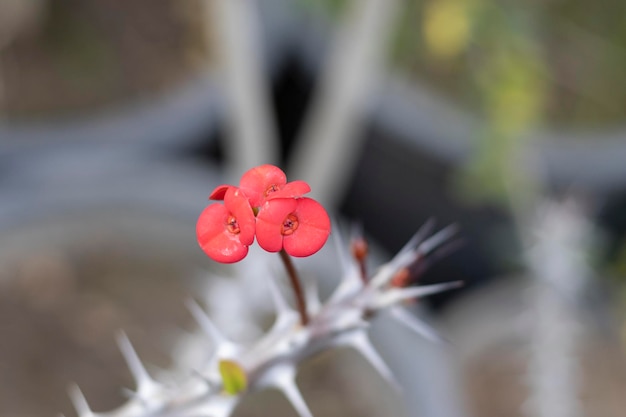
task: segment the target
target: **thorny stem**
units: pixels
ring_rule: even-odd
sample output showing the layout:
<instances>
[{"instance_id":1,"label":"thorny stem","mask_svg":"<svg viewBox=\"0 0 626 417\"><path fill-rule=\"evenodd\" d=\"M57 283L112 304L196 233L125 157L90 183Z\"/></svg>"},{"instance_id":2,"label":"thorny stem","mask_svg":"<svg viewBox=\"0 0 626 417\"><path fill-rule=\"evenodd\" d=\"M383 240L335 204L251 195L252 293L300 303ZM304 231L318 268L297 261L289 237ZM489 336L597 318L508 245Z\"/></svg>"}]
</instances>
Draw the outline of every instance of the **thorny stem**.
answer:
<instances>
[{"instance_id":1,"label":"thorny stem","mask_svg":"<svg viewBox=\"0 0 626 417\"><path fill-rule=\"evenodd\" d=\"M300 315L301 325L306 326L309 321L304 293L300 281L298 274L289 255L283 249L279 252L281 259L284 264L292 286L294 293L298 310Z\"/></svg>"}]
</instances>

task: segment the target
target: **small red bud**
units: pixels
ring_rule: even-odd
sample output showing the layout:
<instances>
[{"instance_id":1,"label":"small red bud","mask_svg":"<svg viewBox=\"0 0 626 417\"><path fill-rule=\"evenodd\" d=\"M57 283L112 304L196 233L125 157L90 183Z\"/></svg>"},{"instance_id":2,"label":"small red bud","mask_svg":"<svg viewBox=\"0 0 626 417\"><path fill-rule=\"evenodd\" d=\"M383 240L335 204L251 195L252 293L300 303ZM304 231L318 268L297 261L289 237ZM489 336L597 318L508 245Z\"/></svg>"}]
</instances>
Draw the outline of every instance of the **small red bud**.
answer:
<instances>
[{"instance_id":1,"label":"small red bud","mask_svg":"<svg viewBox=\"0 0 626 417\"><path fill-rule=\"evenodd\" d=\"M410 272L408 268L402 268L396 272L391 281L391 286L398 288L403 288L409 285L411 280L411 276Z\"/></svg>"},{"instance_id":2,"label":"small red bud","mask_svg":"<svg viewBox=\"0 0 626 417\"><path fill-rule=\"evenodd\" d=\"M362 262L367 258L368 254L368 245L365 239L361 238L356 238L358 239L353 240L351 247L352 255L357 261Z\"/></svg>"}]
</instances>

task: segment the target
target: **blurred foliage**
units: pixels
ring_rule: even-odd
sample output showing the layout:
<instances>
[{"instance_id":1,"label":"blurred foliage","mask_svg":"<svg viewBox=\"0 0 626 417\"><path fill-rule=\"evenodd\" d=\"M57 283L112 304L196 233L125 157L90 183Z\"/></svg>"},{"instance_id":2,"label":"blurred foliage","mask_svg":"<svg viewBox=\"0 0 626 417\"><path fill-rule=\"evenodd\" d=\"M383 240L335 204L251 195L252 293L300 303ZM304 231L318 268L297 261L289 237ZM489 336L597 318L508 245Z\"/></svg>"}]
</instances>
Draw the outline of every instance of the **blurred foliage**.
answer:
<instances>
[{"instance_id":1,"label":"blurred foliage","mask_svg":"<svg viewBox=\"0 0 626 417\"><path fill-rule=\"evenodd\" d=\"M349 2L348 0L297 0L296 5L308 11L325 14L328 16L335 18L339 17L345 10Z\"/></svg>"},{"instance_id":2,"label":"blurred foliage","mask_svg":"<svg viewBox=\"0 0 626 417\"><path fill-rule=\"evenodd\" d=\"M507 201L513 192L519 197L532 194L534 185L524 171L525 162L520 158L526 145L524 133L544 120L549 87L543 49L534 31L532 20L526 12L504 10L501 5L477 0L437 0L421 3L413 1L413 19L409 13L403 16L404 33L399 33L395 53L396 62L414 75L428 80L446 94L481 116L485 122L479 134L479 146L469 164L456 180L463 195L473 200ZM418 29L409 29L412 21L421 22ZM410 54L417 47L418 53Z\"/></svg>"},{"instance_id":3,"label":"blurred foliage","mask_svg":"<svg viewBox=\"0 0 626 417\"><path fill-rule=\"evenodd\" d=\"M435 56L440 59L450 59L459 54L466 49L469 41L470 33L470 21L466 3L458 0L442 0L430 4L426 10L423 24L424 41Z\"/></svg>"},{"instance_id":4,"label":"blurred foliage","mask_svg":"<svg viewBox=\"0 0 626 417\"><path fill-rule=\"evenodd\" d=\"M107 88L121 76L111 45L105 40L96 27L81 17L80 13L75 13L73 8L68 8L66 3L52 1L49 5L47 18L42 28L42 47L50 55L55 72L74 88L85 88L94 83L101 88Z\"/></svg>"},{"instance_id":5,"label":"blurred foliage","mask_svg":"<svg viewBox=\"0 0 626 417\"><path fill-rule=\"evenodd\" d=\"M205 14L196 0L136 0L132 2L111 2L107 0L47 0L41 16L37 21L37 27L27 33L21 33L0 53L0 63L5 90L3 109L9 118L46 117L93 109L161 91L205 69L211 57L205 30Z\"/></svg>"},{"instance_id":6,"label":"blurred foliage","mask_svg":"<svg viewBox=\"0 0 626 417\"><path fill-rule=\"evenodd\" d=\"M393 61L411 75L425 80L464 106L480 114L491 111L497 103L483 103L482 108L476 108L476 103L481 102L485 86L496 66L502 64L502 55L508 53L512 56L511 65L522 64L527 75L518 74L536 90L541 90L545 101L536 111L546 123L590 126L621 122L626 116L626 85L619 80L626 65L626 25L623 18L626 14L626 3L613 0L593 3L576 0L565 0L546 2L518 2L503 0L407 0L406 11L401 14L392 56ZM532 93L525 97L518 97L522 106L529 110ZM524 52L523 56L515 57L521 48Z\"/></svg>"},{"instance_id":7,"label":"blurred foliage","mask_svg":"<svg viewBox=\"0 0 626 417\"><path fill-rule=\"evenodd\" d=\"M404 7L399 16L396 35L392 48L391 58L395 65L414 77L424 80L465 107L479 113L486 108L476 108L476 102L482 102L481 95L483 74L492 72L492 54L500 54L509 48L512 38L533 50L532 57L525 56L518 59L534 73L536 88L542 88L546 104L539 108L544 122L555 125L601 126L607 123L618 123L626 120L626 84L621 81L626 62L626 2L611 0L590 3L582 0L563 0L520 2L509 0L404 0ZM321 10L336 18L349 6L351 0L298 0L298 3L312 9ZM509 50L511 54L517 53L515 47Z\"/></svg>"}]
</instances>

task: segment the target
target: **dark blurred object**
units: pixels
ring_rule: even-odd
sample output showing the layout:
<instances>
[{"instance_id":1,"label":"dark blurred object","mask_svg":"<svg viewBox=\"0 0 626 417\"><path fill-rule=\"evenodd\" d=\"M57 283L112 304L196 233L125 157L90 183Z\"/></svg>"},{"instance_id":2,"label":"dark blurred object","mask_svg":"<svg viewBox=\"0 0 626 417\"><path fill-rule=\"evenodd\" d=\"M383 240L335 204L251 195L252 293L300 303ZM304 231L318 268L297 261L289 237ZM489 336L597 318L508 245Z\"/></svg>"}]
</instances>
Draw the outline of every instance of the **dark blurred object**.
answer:
<instances>
[{"instance_id":1,"label":"dark blurred object","mask_svg":"<svg viewBox=\"0 0 626 417\"><path fill-rule=\"evenodd\" d=\"M430 218L435 218L439 229L453 223L459 225L459 234L465 243L428 268L419 284L458 280L463 280L467 287L510 269L516 250L511 221L504 210L489 205L469 206L448 191L454 169L446 161L411 147L380 127L373 127L368 130L366 143L357 169L353 177L351 186L342 206L343 213L362 222L365 230L391 253L397 252L408 239ZM433 305L438 305L458 295L458 290L430 297L423 302Z\"/></svg>"}]
</instances>

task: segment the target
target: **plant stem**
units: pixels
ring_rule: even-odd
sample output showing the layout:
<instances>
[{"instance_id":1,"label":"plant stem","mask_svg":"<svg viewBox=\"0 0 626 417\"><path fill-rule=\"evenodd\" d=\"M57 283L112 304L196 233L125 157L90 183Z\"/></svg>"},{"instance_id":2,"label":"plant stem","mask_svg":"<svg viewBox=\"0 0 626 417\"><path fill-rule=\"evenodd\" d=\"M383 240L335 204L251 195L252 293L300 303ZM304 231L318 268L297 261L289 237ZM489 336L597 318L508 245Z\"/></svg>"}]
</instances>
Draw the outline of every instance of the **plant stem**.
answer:
<instances>
[{"instance_id":1,"label":"plant stem","mask_svg":"<svg viewBox=\"0 0 626 417\"><path fill-rule=\"evenodd\" d=\"M359 261L358 259L360 274L361 280L365 286L366 284L367 286L368 280L367 267L364 259L360 259Z\"/></svg>"},{"instance_id":2,"label":"plant stem","mask_svg":"<svg viewBox=\"0 0 626 417\"><path fill-rule=\"evenodd\" d=\"M300 281L298 274L289 255L283 249L279 253L287 271L294 293L298 310L300 315L301 325L306 326L309 321L304 293Z\"/></svg>"}]
</instances>

